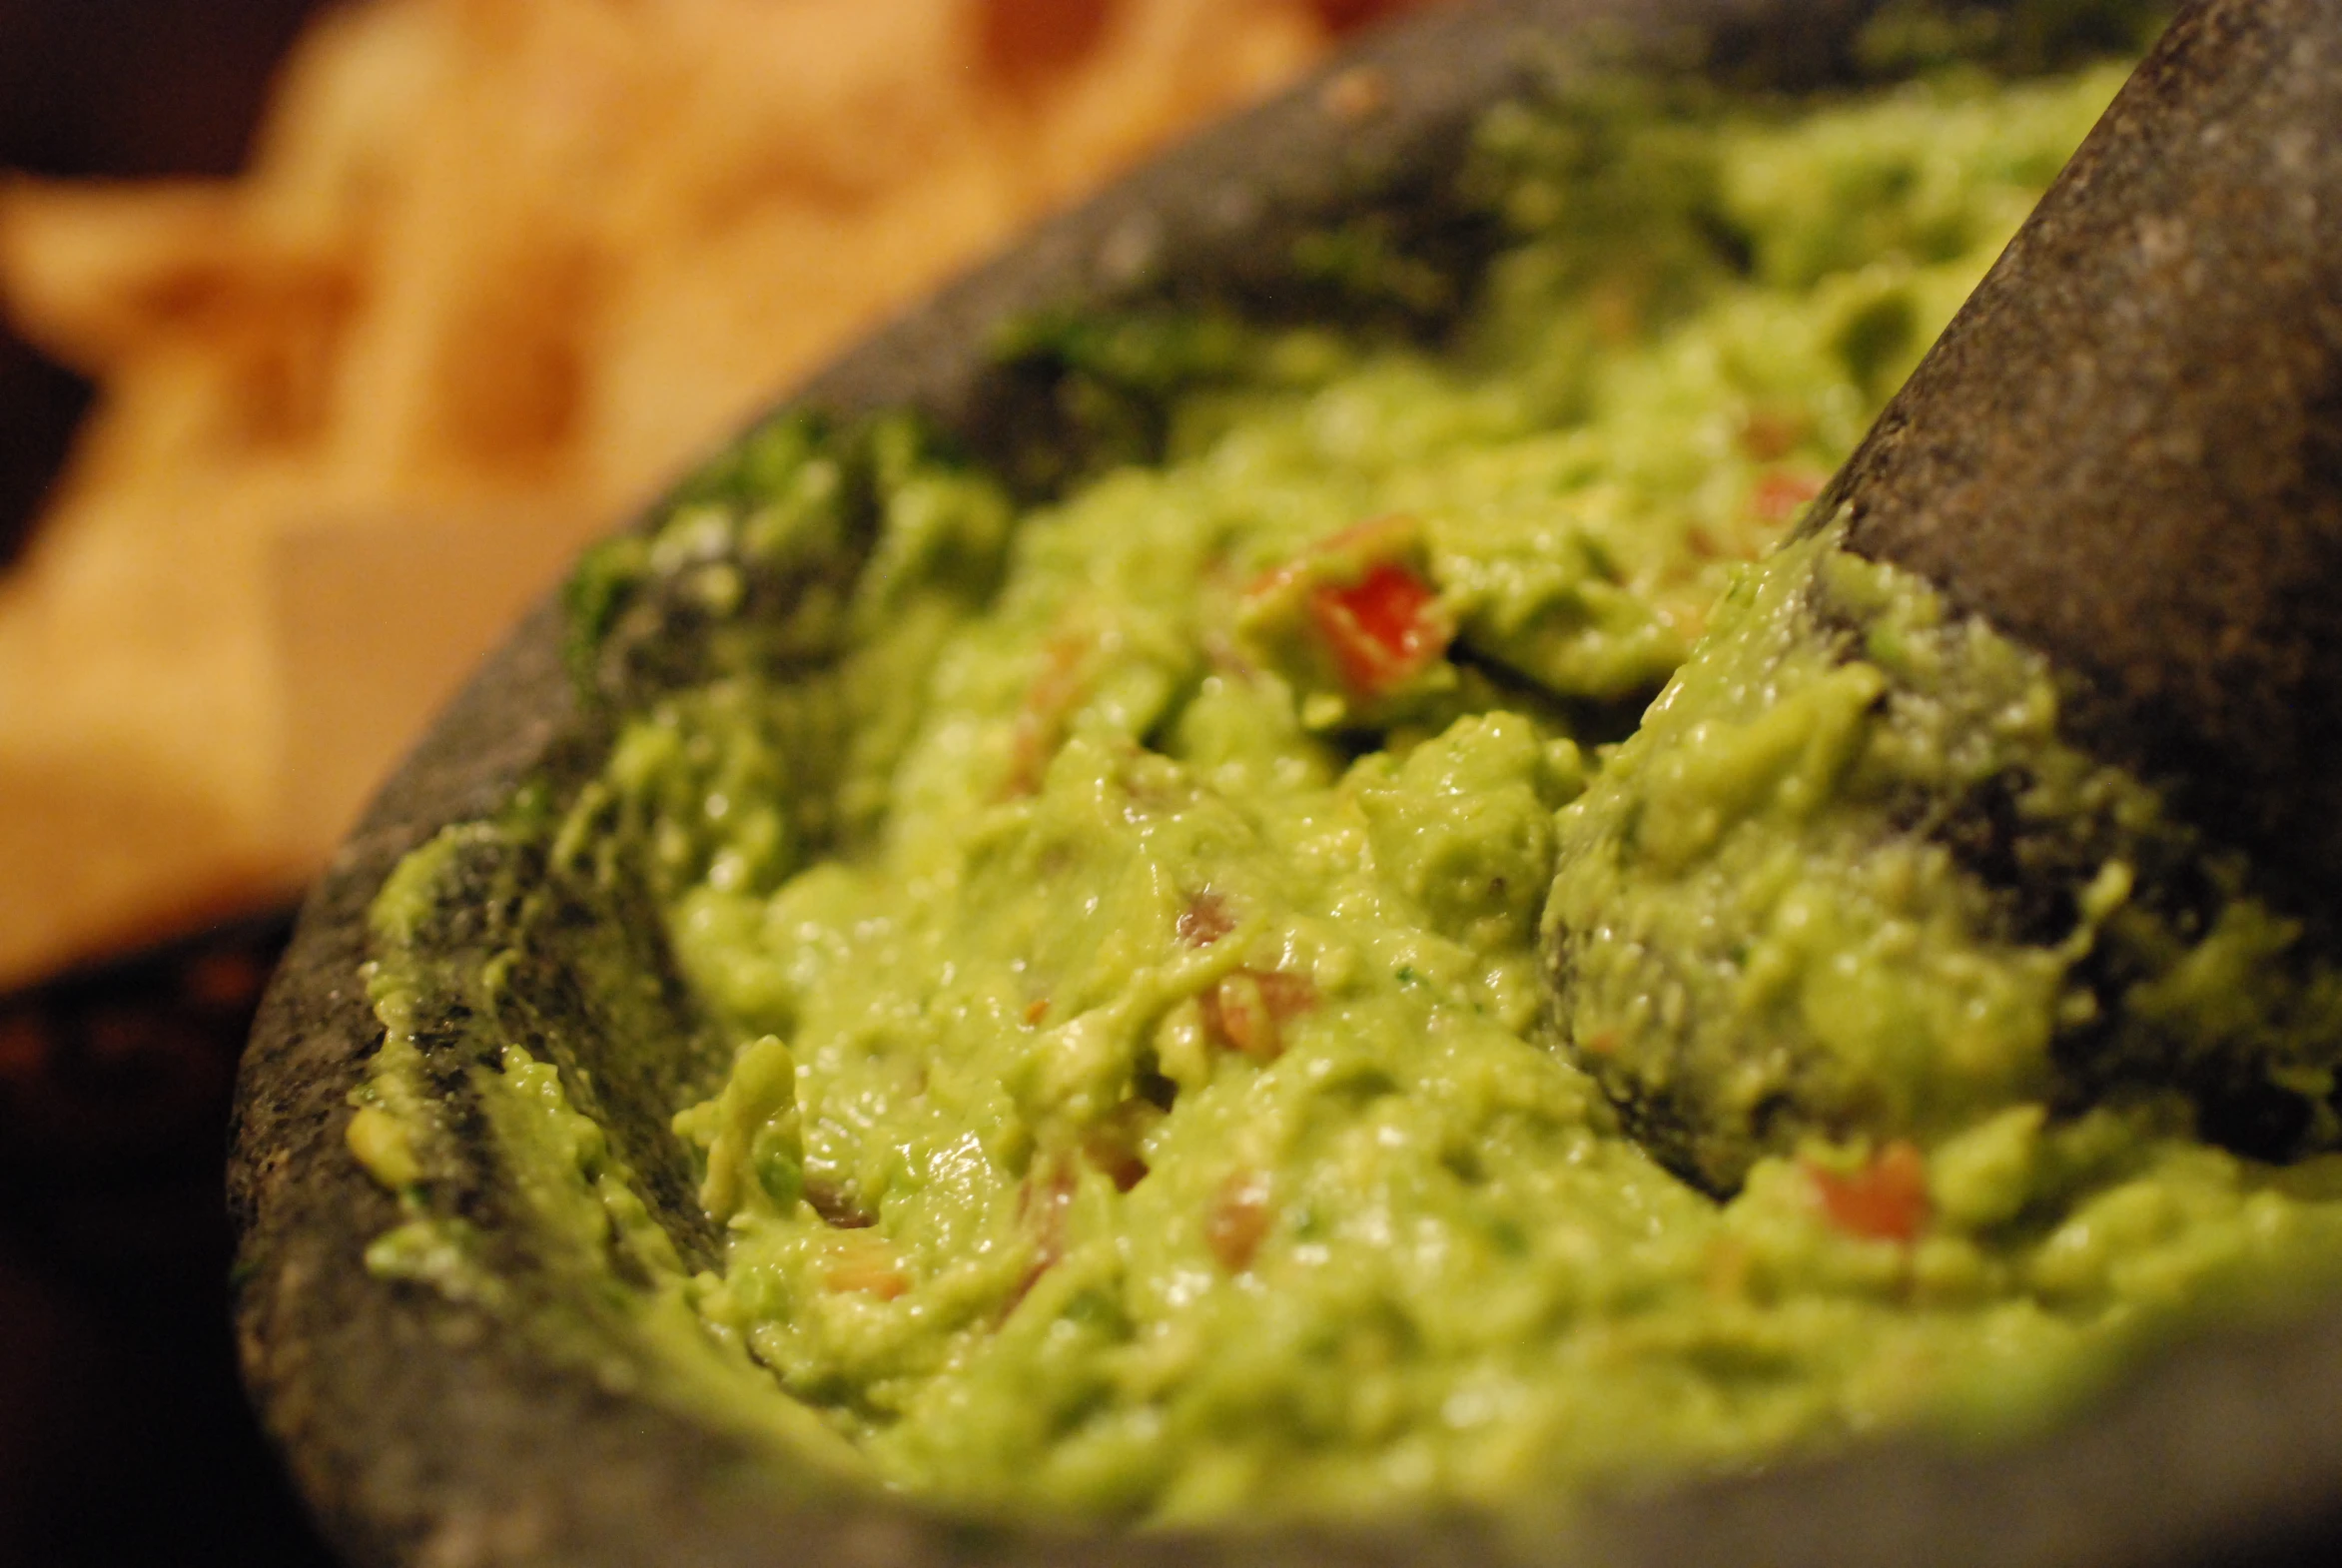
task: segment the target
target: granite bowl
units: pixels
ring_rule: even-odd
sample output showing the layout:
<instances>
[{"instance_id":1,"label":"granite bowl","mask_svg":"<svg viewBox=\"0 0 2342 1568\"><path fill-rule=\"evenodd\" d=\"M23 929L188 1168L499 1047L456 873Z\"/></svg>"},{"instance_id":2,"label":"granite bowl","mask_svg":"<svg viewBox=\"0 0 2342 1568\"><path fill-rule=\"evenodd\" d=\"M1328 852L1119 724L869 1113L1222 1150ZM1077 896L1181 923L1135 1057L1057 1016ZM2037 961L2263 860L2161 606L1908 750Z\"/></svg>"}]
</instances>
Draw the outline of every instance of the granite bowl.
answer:
<instances>
[{"instance_id":1,"label":"granite bowl","mask_svg":"<svg viewBox=\"0 0 2342 1568\"><path fill-rule=\"evenodd\" d=\"M2210 1335L2173 1348L2065 1427L1986 1452L1911 1435L1746 1478L1601 1499L1556 1516L1125 1534L968 1521L792 1470L735 1430L646 1393L624 1328L564 1300L576 1283L526 1216L454 1070L438 1087L461 1154L431 1180L429 1203L471 1227L498 1288L489 1294L377 1277L363 1254L401 1214L345 1148L350 1102L384 1036L365 995L369 908L398 858L448 824L492 813L524 779L574 789L608 743L606 706L583 698L563 654L563 610L549 601L517 628L383 791L310 898L243 1065L230 1177L236 1227L235 1318L246 1378L266 1424L327 1535L353 1563L438 1568L565 1564L845 1565L1371 1563L2153 1564L2326 1562L2342 1556L2342 1311ZM1267 313L1305 314L1326 304L1290 263L1300 237L1362 220L1390 243L1462 278L1489 249L1488 225L1455 198L1452 179L1477 114L1570 58L1622 59L1779 86L1845 73L1864 0L1499 0L1435 12L1370 39L1293 90L1142 170L870 339L795 393L789 403L842 414L915 406L1032 494L1065 483L1074 434L1047 369L1004 364L993 351L1001 324L1045 308L1208 297ZM612 1054L606 1027L580 1016L551 1053L571 1091L639 1174L654 1215L687 1259L708 1259L715 1244L665 1123L685 1073ZM560 1351L514 1325L534 1311L568 1314ZM1436 331L1440 307L1397 302L1397 331Z\"/></svg>"}]
</instances>

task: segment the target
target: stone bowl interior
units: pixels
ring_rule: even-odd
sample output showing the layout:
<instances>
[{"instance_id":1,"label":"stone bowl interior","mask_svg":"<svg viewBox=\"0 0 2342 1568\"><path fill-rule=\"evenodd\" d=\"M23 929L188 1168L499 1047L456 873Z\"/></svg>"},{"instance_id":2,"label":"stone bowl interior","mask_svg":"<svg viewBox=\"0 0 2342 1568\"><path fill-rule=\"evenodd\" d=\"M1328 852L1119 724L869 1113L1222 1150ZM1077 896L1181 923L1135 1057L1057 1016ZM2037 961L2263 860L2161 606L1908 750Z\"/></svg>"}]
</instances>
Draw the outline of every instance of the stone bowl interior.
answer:
<instances>
[{"instance_id":1,"label":"stone bowl interior","mask_svg":"<svg viewBox=\"0 0 2342 1568\"><path fill-rule=\"evenodd\" d=\"M611 718L565 663L563 609L548 601L514 632L380 796L311 897L244 1064L231 1165L237 1334L252 1395L325 1530L352 1562L383 1565L693 1564L1251 1563L2148 1563L2329 1561L2342 1542L2342 1311L2210 1336L2176 1348L2069 1426L1987 1453L1909 1436L1758 1476L1500 1520L1449 1518L1373 1527L1115 1533L952 1519L791 1468L726 1424L643 1390L641 1354L622 1319L584 1305L560 1244L534 1227L483 1132L458 1062L436 1080L457 1155L431 1177L429 1202L471 1228L496 1290L440 1289L369 1273L362 1254L401 1213L345 1150L350 1097L384 1038L365 994L369 907L398 859L446 825L495 814L523 782L573 792L607 749ZM1370 40L1294 90L1143 170L864 343L790 399L843 416L913 406L1032 495L1063 485L1096 437L1073 427L1049 368L1002 363L993 352L1001 324L1046 308L1208 300L1281 317L1362 308L1291 265L1300 237L1360 223L1397 250L1462 279L1493 245L1489 222L1457 197L1453 179L1478 113L1572 59L1623 59L1784 87L1843 74L1864 0L1500 0L1433 13ZM666 1116L709 1070L686 1051L658 1064L612 1049L627 1020L563 983L555 953L534 999L545 1053L636 1174L654 1214L686 1259L708 1260L715 1245ZM654 1024L681 1007L660 947L620 913L595 940L665 980L640 1005ZM1391 331L1437 333L1450 304L1382 304ZM485 867L479 889L483 922L518 869ZM566 1324L558 1353L514 1322L549 1315ZM612 680L656 680L655 645L645 659Z\"/></svg>"}]
</instances>

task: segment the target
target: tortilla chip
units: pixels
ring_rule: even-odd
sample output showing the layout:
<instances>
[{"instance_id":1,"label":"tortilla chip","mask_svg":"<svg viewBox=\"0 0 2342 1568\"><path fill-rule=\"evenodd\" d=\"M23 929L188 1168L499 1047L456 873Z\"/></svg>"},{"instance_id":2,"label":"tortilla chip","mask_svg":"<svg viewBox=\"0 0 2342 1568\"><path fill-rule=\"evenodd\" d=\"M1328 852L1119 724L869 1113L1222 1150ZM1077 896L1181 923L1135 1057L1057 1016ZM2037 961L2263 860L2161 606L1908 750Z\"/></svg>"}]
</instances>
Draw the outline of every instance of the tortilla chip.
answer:
<instances>
[{"instance_id":1,"label":"tortilla chip","mask_svg":"<svg viewBox=\"0 0 2342 1568\"><path fill-rule=\"evenodd\" d=\"M460 672L568 558L794 380L943 278L1204 116L1269 88L1307 63L1357 7L1305 0L376 0L324 12L288 60L245 179L111 187L12 181L0 187L0 305L31 343L101 382L102 395L33 547L0 591L0 988L105 947L289 897Z\"/></svg>"}]
</instances>

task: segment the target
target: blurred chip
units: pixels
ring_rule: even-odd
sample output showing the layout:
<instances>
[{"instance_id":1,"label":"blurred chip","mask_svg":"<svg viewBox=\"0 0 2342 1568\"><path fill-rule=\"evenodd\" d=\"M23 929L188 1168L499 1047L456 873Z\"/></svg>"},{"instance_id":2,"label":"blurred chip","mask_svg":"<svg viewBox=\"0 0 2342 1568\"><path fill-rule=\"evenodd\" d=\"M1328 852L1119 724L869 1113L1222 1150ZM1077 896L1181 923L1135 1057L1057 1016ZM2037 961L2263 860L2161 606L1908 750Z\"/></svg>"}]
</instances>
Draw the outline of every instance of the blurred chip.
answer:
<instances>
[{"instance_id":1,"label":"blurred chip","mask_svg":"<svg viewBox=\"0 0 2342 1568\"><path fill-rule=\"evenodd\" d=\"M100 403L34 545L0 593L0 988L87 953L284 897L318 864L377 777L448 688L567 557L780 388L946 275L1208 113L1263 91L1311 60L1333 30L1398 6L1391 0L375 0L326 13L287 64L249 176L233 183L94 188L16 181L0 188L0 302L29 341L101 383Z\"/></svg>"}]
</instances>

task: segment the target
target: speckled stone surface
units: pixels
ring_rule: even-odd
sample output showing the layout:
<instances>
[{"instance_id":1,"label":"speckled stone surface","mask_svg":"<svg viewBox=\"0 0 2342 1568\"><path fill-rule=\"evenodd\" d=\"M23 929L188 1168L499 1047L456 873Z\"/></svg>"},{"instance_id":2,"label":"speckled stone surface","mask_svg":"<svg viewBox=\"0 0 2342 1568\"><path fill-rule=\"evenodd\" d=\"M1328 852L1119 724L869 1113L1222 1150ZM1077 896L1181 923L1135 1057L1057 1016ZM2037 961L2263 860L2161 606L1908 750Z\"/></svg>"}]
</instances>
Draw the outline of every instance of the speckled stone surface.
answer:
<instances>
[{"instance_id":1,"label":"speckled stone surface","mask_svg":"<svg viewBox=\"0 0 2342 1568\"><path fill-rule=\"evenodd\" d=\"M2325 0L2222 0L2186 10L1815 509L1852 504L1851 546L1915 569L2081 679L2089 699L2070 709L2080 734L2156 777L2180 780L2199 823L2260 856L2306 906L2330 909L2342 881L2342 9Z\"/></svg>"},{"instance_id":2,"label":"speckled stone surface","mask_svg":"<svg viewBox=\"0 0 2342 1568\"><path fill-rule=\"evenodd\" d=\"M1984 1458L1913 1440L1771 1475L1592 1507L1564 1527L1531 1511L1516 1529L1447 1521L1363 1531L1118 1535L978 1528L860 1493L840 1493L752 1460L737 1441L535 1349L492 1315L421 1286L369 1276L361 1252L397 1214L343 1150L348 1096L381 1038L363 998L364 912L391 865L438 826L491 808L523 774L577 767L596 740L559 667L555 614L546 608L518 629L380 798L314 895L244 1062L231 1182L239 1230L236 1321L251 1392L325 1530L354 1564L442 1568L565 1564L927 1568L995 1562L1118 1564L1767 1563L2117 1565L2329 1561L2342 1534L2342 1317L2200 1345L2140 1381L2077 1430ZM1692 24L1714 24L1714 65L1786 79L1827 68L1843 11L1774 0L1547 0L1437 14L1135 178L873 340L799 394L838 410L919 403L985 451L1018 406L983 352L993 324L1035 304L1127 298L1167 277L1255 293L1280 286L1258 263L1304 227L1368 199L1404 205L1441 182L1476 111L1522 82L1558 35L1594 20L1677 57ZM493 1169L481 1169L470 1212L491 1227L499 1214ZM1364 70L1373 92L1328 89L1341 73Z\"/></svg>"}]
</instances>

